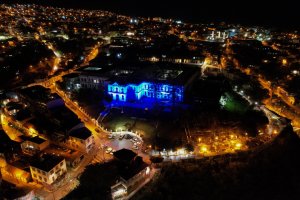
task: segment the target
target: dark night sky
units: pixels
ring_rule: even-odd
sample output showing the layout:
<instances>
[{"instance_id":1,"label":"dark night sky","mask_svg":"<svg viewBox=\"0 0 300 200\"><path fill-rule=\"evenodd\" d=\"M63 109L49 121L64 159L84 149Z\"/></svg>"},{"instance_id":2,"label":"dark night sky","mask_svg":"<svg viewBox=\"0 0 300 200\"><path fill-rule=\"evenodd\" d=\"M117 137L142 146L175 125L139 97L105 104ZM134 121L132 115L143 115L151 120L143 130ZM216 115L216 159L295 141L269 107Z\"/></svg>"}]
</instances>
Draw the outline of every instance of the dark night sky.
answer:
<instances>
[{"instance_id":1,"label":"dark night sky","mask_svg":"<svg viewBox=\"0 0 300 200\"><path fill-rule=\"evenodd\" d=\"M53 5L58 6L79 8L96 9L102 9L130 15L157 16L170 17L197 22L203 22L220 21L249 24L267 25L274 26L279 26L287 28L300 28L300 15L299 8L293 0L286 0L277 2L268 0L247 0L234 1L224 0L180 0L180 4L178 0L97 0L6 0L6 2L10 1L21 2L32 2L47 5Z\"/></svg>"}]
</instances>

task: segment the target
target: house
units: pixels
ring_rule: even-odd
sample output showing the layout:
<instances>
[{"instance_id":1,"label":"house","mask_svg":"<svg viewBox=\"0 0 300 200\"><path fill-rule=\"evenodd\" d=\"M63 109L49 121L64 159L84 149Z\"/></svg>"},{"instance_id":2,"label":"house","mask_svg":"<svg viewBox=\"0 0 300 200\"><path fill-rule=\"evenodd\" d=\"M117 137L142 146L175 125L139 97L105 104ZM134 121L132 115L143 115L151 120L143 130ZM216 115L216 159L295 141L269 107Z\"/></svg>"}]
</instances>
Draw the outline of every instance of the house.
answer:
<instances>
[{"instance_id":1,"label":"house","mask_svg":"<svg viewBox=\"0 0 300 200\"><path fill-rule=\"evenodd\" d=\"M70 149L63 147L62 147L55 145L52 144L43 151L44 152L48 154L53 154L59 155L65 158L67 166L69 167L73 167L73 168L77 167L84 158L84 157L86 153Z\"/></svg>"},{"instance_id":2,"label":"house","mask_svg":"<svg viewBox=\"0 0 300 200\"><path fill-rule=\"evenodd\" d=\"M78 128L74 129L69 132L69 137L67 141L67 144L72 148L76 150L85 151L83 152L88 152L91 150L95 143L94 138L92 134L85 126Z\"/></svg>"},{"instance_id":3,"label":"house","mask_svg":"<svg viewBox=\"0 0 300 200\"><path fill-rule=\"evenodd\" d=\"M42 151L50 145L49 141L38 136L32 137L27 137L21 136L24 140L21 144L21 148L23 152L30 155L34 155L34 154L39 152Z\"/></svg>"},{"instance_id":4,"label":"house","mask_svg":"<svg viewBox=\"0 0 300 200\"><path fill-rule=\"evenodd\" d=\"M118 161L119 177L115 185L111 186L111 194L113 200L122 200L129 199L132 195L146 184L150 180L151 176L150 177L151 170L150 166L144 162L142 158L132 151L127 149L121 149L121 150L114 152L114 158Z\"/></svg>"},{"instance_id":5,"label":"house","mask_svg":"<svg viewBox=\"0 0 300 200\"><path fill-rule=\"evenodd\" d=\"M35 159L30 165L30 170L32 177L34 181L50 185L52 184L61 177L67 172L66 163L65 159L64 158L48 154L43 154Z\"/></svg>"},{"instance_id":6,"label":"house","mask_svg":"<svg viewBox=\"0 0 300 200\"><path fill-rule=\"evenodd\" d=\"M10 177L10 178L18 181L19 182L27 183L33 180L30 173L29 166L28 162L20 160L17 161L13 162L8 164L4 167L1 169L2 174L6 176L6 177Z\"/></svg>"}]
</instances>

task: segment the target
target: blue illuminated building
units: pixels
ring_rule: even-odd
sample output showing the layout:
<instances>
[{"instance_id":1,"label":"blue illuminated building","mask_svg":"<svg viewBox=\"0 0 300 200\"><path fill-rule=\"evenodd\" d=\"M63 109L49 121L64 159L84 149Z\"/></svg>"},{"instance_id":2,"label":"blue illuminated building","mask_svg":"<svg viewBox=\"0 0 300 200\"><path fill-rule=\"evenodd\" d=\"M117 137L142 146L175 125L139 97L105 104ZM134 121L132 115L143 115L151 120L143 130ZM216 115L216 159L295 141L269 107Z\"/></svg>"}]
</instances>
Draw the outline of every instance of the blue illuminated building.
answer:
<instances>
[{"instance_id":1,"label":"blue illuminated building","mask_svg":"<svg viewBox=\"0 0 300 200\"><path fill-rule=\"evenodd\" d=\"M184 92L184 86L173 85L169 84L161 83L146 82L142 82L138 84L119 84L116 82L112 83L114 84L108 84L108 86L107 91L109 95L111 95L114 101L129 102L134 102L138 101L142 99L155 100L159 102L171 102L178 103L183 102Z\"/></svg>"},{"instance_id":2,"label":"blue illuminated building","mask_svg":"<svg viewBox=\"0 0 300 200\"><path fill-rule=\"evenodd\" d=\"M145 107L150 108L156 105L167 106L172 106L182 104L185 100L184 96L189 89L192 82L199 76L199 68L193 67L184 67L180 65L176 65L166 66L165 64L157 65L144 66L138 69L129 69L127 70L123 68L114 70L112 74L113 76L107 86L107 93L112 97L113 105L131 106L138 107Z\"/></svg>"}]
</instances>

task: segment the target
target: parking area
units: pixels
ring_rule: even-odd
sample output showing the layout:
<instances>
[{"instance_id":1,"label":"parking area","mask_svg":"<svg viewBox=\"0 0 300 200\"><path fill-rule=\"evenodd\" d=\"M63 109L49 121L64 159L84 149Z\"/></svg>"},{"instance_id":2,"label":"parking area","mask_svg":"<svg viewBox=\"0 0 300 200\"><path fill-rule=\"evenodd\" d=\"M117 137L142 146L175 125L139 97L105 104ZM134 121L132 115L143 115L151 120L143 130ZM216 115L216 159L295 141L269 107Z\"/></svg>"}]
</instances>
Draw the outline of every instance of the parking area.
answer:
<instances>
[{"instance_id":1,"label":"parking area","mask_svg":"<svg viewBox=\"0 0 300 200\"><path fill-rule=\"evenodd\" d=\"M108 135L109 142L106 145L106 153L110 154L114 151L119 150L124 148L133 150L134 151L139 151L141 148L143 144L143 142L142 138L134 133L126 131L127 132L114 132Z\"/></svg>"}]
</instances>

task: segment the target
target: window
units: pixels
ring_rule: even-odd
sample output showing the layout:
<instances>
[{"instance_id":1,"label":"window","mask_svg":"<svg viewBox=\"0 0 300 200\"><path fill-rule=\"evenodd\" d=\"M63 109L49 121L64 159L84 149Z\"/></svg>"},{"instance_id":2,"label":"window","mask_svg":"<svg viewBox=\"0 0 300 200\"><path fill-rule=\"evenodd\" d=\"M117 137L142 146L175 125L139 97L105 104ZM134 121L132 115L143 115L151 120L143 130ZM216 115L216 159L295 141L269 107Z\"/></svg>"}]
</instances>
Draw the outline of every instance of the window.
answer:
<instances>
[{"instance_id":1,"label":"window","mask_svg":"<svg viewBox=\"0 0 300 200\"><path fill-rule=\"evenodd\" d=\"M38 176L35 174L33 174L33 177L36 178Z\"/></svg>"},{"instance_id":2,"label":"window","mask_svg":"<svg viewBox=\"0 0 300 200\"><path fill-rule=\"evenodd\" d=\"M44 178L44 182L47 182L47 180L48 179Z\"/></svg>"},{"instance_id":3,"label":"window","mask_svg":"<svg viewBox=\"0 0 300 200\"><path fill-rule=\"evenodd\" d=\"M62 163L61 161L60 166L63 166L63 162Z\"/></svg>"},{"instance_id":4,"label":"window","mask_svg":"<svg viewBox=\"0 0 300 200\"><path fill-rule=\"evenodd\" d=\"M54 170L52 169L50 172L50 174L53 174Z\"/></svg>"}]
</instances>

